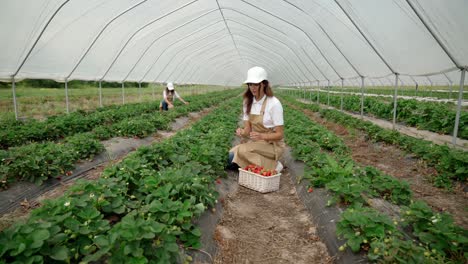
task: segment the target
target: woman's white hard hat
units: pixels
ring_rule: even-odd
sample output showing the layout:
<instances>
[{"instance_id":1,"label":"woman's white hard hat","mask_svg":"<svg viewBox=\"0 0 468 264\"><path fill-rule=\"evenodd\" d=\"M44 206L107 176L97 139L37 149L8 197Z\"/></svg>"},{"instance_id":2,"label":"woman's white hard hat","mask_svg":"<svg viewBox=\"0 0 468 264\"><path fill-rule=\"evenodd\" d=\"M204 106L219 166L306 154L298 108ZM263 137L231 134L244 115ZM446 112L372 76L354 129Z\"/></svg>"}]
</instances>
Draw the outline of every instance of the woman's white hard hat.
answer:
<instances>
[{"instance_id":1,"label":"woman's white hard hat","mask_svg":"<svg viewBox=\"0 0 468 264\"><path fill-rule=\"evenodd\" d=\"M251 68L250 68L247 73L247 78L245 82L243 83L259 83L263 81L263 80L267 80L267 74L266 70L261 67L256 66Z\"/></svg>"},{"instance_id":2,"label":"woman's white hard hat","mask_svg":"<svg viewBox=\"0 0 468 264\"><path fill-rule=\"evenodd\" d=\"M168 90L174 90L174 86L172 82L168 82L170 83L167 83L167 86Z\"/></svg>"}]
</instances>

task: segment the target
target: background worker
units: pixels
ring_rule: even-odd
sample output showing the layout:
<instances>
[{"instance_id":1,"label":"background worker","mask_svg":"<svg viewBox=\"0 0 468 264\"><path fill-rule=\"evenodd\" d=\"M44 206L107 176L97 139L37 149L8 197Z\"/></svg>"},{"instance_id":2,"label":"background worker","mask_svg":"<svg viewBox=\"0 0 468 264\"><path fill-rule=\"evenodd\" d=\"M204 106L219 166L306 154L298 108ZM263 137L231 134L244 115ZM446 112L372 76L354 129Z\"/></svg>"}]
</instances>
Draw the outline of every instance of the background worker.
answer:
<instances>
[{"instance_id":1,"label":"background worker","mask_svg":"<svg viewBox=\"0 0 468 264\"><path fill-rule=\"evenodd\" d=\"M164 110L166 111L169 109L174 107L174 97L178 98L180 100L185 104L188 104L175 90L174 86L172 82L168 82L163 92L163 98L160 103L160 111Z\"/></svg>"}]
</instances>

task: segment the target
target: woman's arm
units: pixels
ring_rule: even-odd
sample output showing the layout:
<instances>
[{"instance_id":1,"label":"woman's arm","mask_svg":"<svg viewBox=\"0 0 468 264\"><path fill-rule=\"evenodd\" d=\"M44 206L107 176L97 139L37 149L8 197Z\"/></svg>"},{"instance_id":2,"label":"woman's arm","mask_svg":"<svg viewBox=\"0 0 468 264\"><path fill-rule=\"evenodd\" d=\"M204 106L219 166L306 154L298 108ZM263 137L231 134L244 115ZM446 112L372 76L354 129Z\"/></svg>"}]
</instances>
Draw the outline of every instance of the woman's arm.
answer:
<instances>
[{"instance_id":1,"label":"woman's arm","mask_svg":"<svg viewBox=\"0 0 468 264\"><path fill-rule=\"evenodd\" d=\"M250 138L254 140L276 141L283 139L284 135L284 126L276 126L273 133L267 133L251 132L250 134Z\"/></svg>"},{"instance_id":2,"label":"woman's arm","mask_svg":"<svg viewBox=\"0 0 468 264\"><path fill-rule=\"evenodd\" d=\"M188 104L188 102L187 102L181 97L178 98L185 104Z\"/></svg>"},{"instance_id":3,"label":"woman's arm","mask_svg":"<svg viewBox=\"0 0 468 264\"><path fill-rule=\"evenodd\" d=\"M188 104L189 103L185 101L177 92L176 90L175 95L176 97L181 100L184 104Z\"/></svg>"}]
</instances>

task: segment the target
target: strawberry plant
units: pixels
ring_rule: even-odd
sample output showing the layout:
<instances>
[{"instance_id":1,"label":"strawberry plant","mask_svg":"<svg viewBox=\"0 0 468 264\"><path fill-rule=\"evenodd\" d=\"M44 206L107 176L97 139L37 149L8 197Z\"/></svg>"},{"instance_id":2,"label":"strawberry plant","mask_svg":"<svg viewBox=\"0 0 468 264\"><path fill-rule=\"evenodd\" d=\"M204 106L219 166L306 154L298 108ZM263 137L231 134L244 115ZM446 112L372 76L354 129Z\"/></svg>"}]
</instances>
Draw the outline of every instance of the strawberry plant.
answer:
<instances>
[{"instance_id":1,"label":"strawberry plant","mask_svg":"<svg viewBox=\"0 0 468 264\"><path fill-rule=\"evenodd\" d=\"M369 260L381 263L418 263L439 264L454 263L438 252L419 245L410 240L404 240L395 236L389 235L384 238L376 239L370 242L370 247L367 253Z\"/></svg>"},{"instance_id":2,"label":"strawberry plant","mask_svg":"<svg viewBox=\"0 0 468 264\"><path fill-rule=\"evenodd\" d=\"M466 257L466 253L468 249L468 231L455 225L451 216L445 213L434 213L430 207L424 202L417 201L406 207L401 208L403 213L404 211L405 222L411 225L412 233L425 245L431 250L435 250L439 253L443 253L453 259L457 259L461 260Z\"/></svg>"},{"instance_id":3,"label":"strawberry plant","mask_svg":"<svg viewBox=\"0 0 468 264\"><path fill-rule=\"evenodd\" d=\"M50 143L39 144L37 143L32 143L32 144L11 149L8 157L4 160L2 160L1 169L9 179L22 180L33 182L39 185L44 181L50 177L54 177L74 168L74 154L68 149L61 145Z\"/></svg>"},{"instance_id":4,"label":"strawberry plant","mask_svg":"<svg viewBox=\"0 0 468 264\"><path fill-rule=\"evenodd\" d=\"M100 153L105 149L102 143L98 141L96 137L91 133L82 133L80 134L76 134L72 136L66 138L65 143L67 148L71 149L74 156L74 160L79 160L92 159L96 155Z\"/></svg>"},{"instance_id":5,"label":"strawberry plant","mask_svg":"<svg viewBox=\"0 0 468 264\"><path fill-rule=\"evenodd\" d=\"M371 208L361 207L351 208L346 210L341 214L339 222L337 224L337 234L342 238L347 240L346 245L350 247L353 252L359 252L361 249L368 250L370 242L376 240L385 238L389 234L400 236L401 235L394 224L392 222L387 216L383 215Z\"/></svg>"}]
</instances>

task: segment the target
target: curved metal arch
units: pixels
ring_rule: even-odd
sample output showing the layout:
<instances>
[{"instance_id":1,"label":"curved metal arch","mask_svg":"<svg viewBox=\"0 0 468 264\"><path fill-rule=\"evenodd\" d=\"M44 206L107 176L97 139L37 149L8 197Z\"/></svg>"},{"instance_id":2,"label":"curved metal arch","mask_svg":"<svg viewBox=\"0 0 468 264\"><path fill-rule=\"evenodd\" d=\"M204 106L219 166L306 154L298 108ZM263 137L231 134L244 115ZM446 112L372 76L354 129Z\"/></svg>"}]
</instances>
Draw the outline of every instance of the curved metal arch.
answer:
<instances>
[{"instance_id":1,"label":"curved metal arch","mask_svg":"<svg viewBox=\"0 0 468 264\"><path fill-rule=\"evenodd\" d=\"M192 64L186 63L183 69L180 71L179 72L177 76L177 79L183 79L181 80L190 79L191 75L192 72L193 74L193 71L196 65L198 65L198 63L202 61L198 60L195 60L198 62ZM201 50L195 54L190 54L193 55L199 55L204 50ZM222 38L229 36L230 35L226 35ZM185 57L184 60L185 62ZM192 57L191 55L190 57ZM189 66L191 67L188 67Z\"/></svg>"},{"instance_id":2,"label":"curved metal arch","mask_svg":"<svg viewBox=\"0 0 468 264\"><path fill-rule=\"evenodd\" d=\"M193 75L194 74L193 69L195 66L193 66L191 71L189 71L193 73L190 75ZM197 61L197 63L201 62L203 61ZM197 65L196 63L195 65ZM245 56L245 55L244 54L244 56ZM205 61L205 60L204 59L204 61ZM273 64L274 64L274 63L273 62ZM191 78L191 77L190 76L190 78Z\"/></svg>"},{"instance_id":3,"label":"curved metal arch","mask_svg":"<svg viewBox=\"0 0 468 264\"><path fill-rule=\"evenodd\" d=\"M185 46L181 49L177 51L176 52L176 53L172 58L181 52L186 51L185 48L189 47L198 43L206 39L207 38L212 36L222 31L224 31L224 28L221 29L202 38ZM172 61L172 59L170 59L163 68L154 79L155 82L159 77L160 75ZM154 66L156 62L170 47L166 49L158 56L158 57L156 61L154 62L152 66ZM219 39L225 38L223 37L225 36L218 38ZM219 21L215 23L219 23L221 21ZM150 68L147 73L149 73L149 70L151 70ZM144 78L146 75L145 73L145 75Z\"/></svg>"},{"instance_id":4,"label":"curved metal arch","mask_svg":"<svg viewBox=\"0 0 468 264\"><path fill-rule=\"evenodd\" d=\"M265 33L259 31L249 26L237 21L229 19L229 20L244 26L255 31L256 32L265 36L272 39L273 40L282 44L294 54L308 71L311 76L315 79L317 79L314 75L314 74L310 72L308 68L304 62L298 54L285 43L284 42L274 38ZM307 79L307 74L301 71ZM299 69L301 69L300 66ZM309 79L308 81L310 81Z\"/></svg>"},{"instance_id":5,"label":"curved metal arch","mask_svg":"<svg viewBox=\"0 0 468 264\"><path fill-rule=\"evenodd\" d=\"M228 50L220 50L222 49L215 50L218 52L214 54L210 57L205 58L208 60L213 58L214 57L220 56L219 53L220 53L224 56L230 55L229 53L233 51L237 52L239 50L235 48L231 48ZM175 70L176 68L175 66L172 72L167 75L167 79L177 80L179 79L169 78ZM181 63L177 64L180 65ZM200 52L201 51L197 52L200 53ZM226 36L228 36L227 34ZM172 59L171 61L173 61Z\"/></svg>"},{"instance_id":6,"label":"curved metal arch","mask_svg":"<svg viewBox=\"0 0 468 264\"><path fill-rule=\"evenodd\" d=\"M233 63L236 61L231 61L233 62L229 62L219 68L219 70L222 70L227 71L226 69L230 67L234 67ZM218 72L217 74L213 74L207 79L207 83L210 83L213 78L217 76ZM239 75L244 76L245 73L243 73L240 71L239 70ZM240 77L234 76L233 76L233 77L229 79L231 80L237 77L238 78ZM250 59L245 59L248 61L250 61ZM243 80L243 79L244 78L240 79ZM243 83L243 81L240 82Z\"/></svg>"},{"instance_id":7,"label":"curved metal arch","mask_svg":"<svg viewBox=\"0 0 468 264\"><path fill-rule=\"evenodd\" d=\"M23 60L20 64L19 66L12 76L12 79L16 78L15 77L19 72L23 66L40 39L45 31L48 27L57 14L70 0L66 0L58 7L48 20L44 27L42 29L40 33L33 44L30 48L28 52L25 56ZM16 108L16 103L15 106Z\"/></svg>"},{"instance_id":8,"label":"curved metal arch","mask_svg":"<svg viewBox=\"0 0 468 264\"><path fill-rule=\"evenodd\" d=\"M180 50L175 53L168 61L173 62L178 55L182 52L188 51L192 52L190 54L184 57L184 60L194 55L197 51L205 49L210 47L210 45L219 41L230 35L224 35L214 40L209 42L198 48L194 50L187 50L186 48L196 43L191 43L185 46L180 48ZM178 64L177 64L175 68L174 69L178 67L182 62ZM159 75L161 73L161 71L155 79L155 82ZM202 40L201 38L198 42Z\"/></svg>"},{"instance_id":9,"label":"curved metal arch","mask_svg":"<svg viewBox=\"0 0 468 264\"><path fill-rule=\"evenodd\" d=\"M347 16L350 21L364 38L374 51L389 69L393 74L397 74L397 73L390 65L385 59L381 53L380 55L380 53L370 41L367 37L362 31L360 27L358 27L358 26L351 17L345 10L343 6L336 0L335 1L335 2L346 16Z\"/></svg>"},{"instance_id":10,"label":"curved metal arch","mask_svg":"<svg viewBox=\"0 0 468 264\"><path fill-rule=\"evenodd\" d=\"M324 78L326 80L328 80L327 77L320 68L315 62L303 48L302 46L301 48L305 54L309 59L315 67L320 73ZM318 80L318 78L315 79Z\"/></svg>"},{"instance_id":11,"label":"curved metal arch","mask_svg":"<svg viewBox=\"0 0 468 264\"><path fill-rule=\"evenodd\" d=\"M189 77L189 79L192 79L192 76L198 71L203 68L203 66L199 67L194 67L197 65L193 65L195 66L192 66L191 73ZM270 61L270 62L273 66L275 63L275 61L272 61L270 58L266 57L267 58L262 58L266 60L266 61ZM252 60L253 64L256 64L258 62L258 58L253 58L252 56ZM246 55L245 54L244 59L250 59L250 55ZM202 61L199 62L202 62L202 65L206 64L206 60ZM269 68L267 65L266 68Z\"/></svg>"},{"instance_id":12,"label":"curved metal arch","mask_svg":"<svg viewBox=\"0 0 468 264\"><path fill-rule=\"evenodd\" d=\"M291 72L292 69L291 70L287 67L283 67L282 64L277 63L271 63L272 62L271 61L276 62L276 60L270 59L271 58L267 56L260 53L259 54L255 54L255 56L251 55L254 65L257 64L258 64L255 59L256 59L256 57L262 56L264 60L269 61L270 61L271 64L274 65L279 64L279 67L276 68L280 69L284 69L287 73L285 76L286 78L284 79L288 80L292 80L297 79L297 75L295 78L293 73L296 73L293 71ZM274 72L275 72L273 68L269 71ZM267 66L263 65L262 67L268 68ZM292 68L291 66L289 65L290 68ZM248 53L249 55L251 54L249 53ZM289 78L287 77L288 75L289 77Z\"/></svg>"},{"instance_id":13,"label":"curved metal arch","mask_svg":"<svg viewBox=\"0 0 468 264\"><path fill-rule=\"evenodd\" d=\"M239 51L237 45L237 44L234 39L230 30L229 26L227 25L225 17L223 12L219 4L218 0L216 0L216 3L220 12L224 22L227 30L228 30L229 34L230 35L233 42L234 46L238 51L238 54L241 59L242 57L242 56Z\"/></svg>"},{"instance_id":14,"label":"curved metal arch","mask_svg":"<svg viewBox=\"0 0 468 264\"><path fill-rule=\"evenodd\" d=\"M294 69L288 61L288 60L284 58L281 54L272 53L273 55L278 56L285 62L287 63L292 70ZM249 42L247 43L249 46L253 46L251 44L253 43L262 47L263 48L267 48L255 42ZM236 35L248 39L248 36L245 36L243 35L238 34ZM256 49L261 51L263 52L266 50L258 49L256 46ZM296 79L301 80L302 78L298 75L295 76L300 77ZM297 65L296 66L297 68Z\"/></svg>"},{"instance_id":15,"label":"curved metal arch","mask_svg":"<svg viewBox=\"0 0 468 264\"><path fill-rule=\"evenodd\" d=\"M296 71L294 71L294 68L286 58L278 52L276 52L272 53L282 58L289 66L293 71L294 72L296 73ZM300 71L301 67L293 60L292 61L293 63L297 69L301 72L303 76L306 80L308 79L306 74L301 70ZM237 36L242 37L248 39L249 39L249 36L246 36L242 34L237 34ZM303 80L302 79L299 73L297 73L297 76L299 80ZM263 46L256 42L252 42L265 48L267 48ZM259 51L263 51L265 50L261 50ZM250 44L250 43L251 42L247 43Z\"/></svg>"},{"instance_id":16,"label":"curved metal arch","mask_svg":"<svg viewBox=\"0 0 468 264\"><path fill-rule=\"evenodd\" d=\"M68 80L73 73L80 64L84 58L86 56L105 30L109 27L108 26L118 19L120 17L135 8L149 0L143 0L125 10L112 18L101 30L95 37L84 53L83 53L78 61L67 76L66 75L65 80ZM199 0L194 0L197 1Z\"/></svg>"},{"instance_id":17,"label":"curved metal arch","mask_svg":"<svg viewBox=\"0 0 468 264\"><path fill-rule=\"evenodd\" d=\"M173 59L169 60L172 61L173 61ZM173 57L174 59L174 56ZM299 68L300 68L300 67L299 66ZM305 75L305 74L304 73L304 75Z\"/></svg>"},{"instance_id":18,"label":"curved metal arch","mask_svg":"<svg viewBox=\"0 0 468 264\"><path fill-rule=\"evenodd\" d=\"M245 14L241 13L238 11L234 9L228 8L221 8L223 9L232 11L243 15L264 25L272 29L281 33L285 36L287 35L284 33L259 20L255 18ZM317 66L310 57L308 57L317 69L320 69ZM306 53L305 51L306 55L309 55ZM292 42L294 42L293 40Z\"/></svg>"},{"instance_id":19,"label":"curved metal arch","mask_svg":"<svg viewBox=\"0 0 468 264\"><path fill-rule=\"evenodd\" d=\"M341 79L342 77L335 68L330 62L323 52L318 46L308 33L303 30L303 29L288 21L263 9L259 7L244 0L240 0L243 2L259 10L288 24L299 30L304 34L305 34L311 43L312 43L322 56L330 67L331 67L338 77L339 76Z\"/></svg>"},{"instance_id":20,"label":"curved metal arch","mask_svg":"<svg viewBox=\"0 0 468 264\"><path fill-rule=\"evenodd\" d=\"M336 43L326 31L319 22L315 21L316 22L318 26L327 37L329 40L335 47L340 53L343 57L348 63L351 67L357 74L359 76L353 76L356 77L361 77L364 75L358 71L356 67L344 53L338 46Z\"/></svg>"},{"instance_id":21,"label":"curved metal arch","mask_svg":"<svg viewBox=\"0 0 468 264\"><path fill-rule=\"evenodd\" d=\"M136 66L144 56L149 49L156 41L177 30L213 12L218 11L215 9L213 9L187 22L168 31L159 36L146 48L137 61L126 76L125 76L124 80L127 79ZM124 45L117 54L111 64L103 75L100 79L100 80L104 79L107 74L111 69L124 50L133 38L141 31L156 22L168 16L173 13L168 13L149 22L134 32L128 39ZM191 2L192 3L195 1Z\"/></svg>"},{"instance_id":22,"label":"curved metal arch","mask_svg":"<svg viewBox=\"0 0 468 264\"><path fill-rule=\"evenodd\" d=\"M459 69L467 68L468 66L462 66L455 57L450 52L447 46L445 45L444 44L436 33L435 30L433 30L422 16L415 7L411 0L407 0L406 1L410 7L426 28L431 35L439 45L455 66Z\"/></svg>"},{"instance_id":23,"label":"curved metal arch","mask_svg":"<svg viewBox=\"0 0 468 264\"><path fill-rule=\"evenodd\" d=\"M260 53L261 54L256 54L257 57L252 57L252 62L253 60L254 64L257 64L259 58L262 59L267 62L265 68L268 68L268 63L270 63L270 65L274 65L278 63L277 62L269 57L266 56ZM192 67L192 72L189 78L191 79L192 77L195 73L203 68L202 66L200 67L195 67L196 63L193 68ZM203 61L197 61L199 65L201 63L206 64L207 61L205 60ZM244 55L244 58L246 58L250 56L249 53L246 55ZM292 77L293 75L289 73L288 75ZM285 79L291 79L286 77ZM195 69L194 71L193 69L194 67ZM288 70L285 68L284 68L284 69ZM273 70L272 71L273 73Z\"/></svg>"},{"instance_id":24,"label":"curved metal arch","mask_svg":"<svg viewBox=\"0 0 468 264\"><path fill-rule=\"evenodd\" d=\"M326 78L322 71L321 71L313 61L308 54L294 39L290 39L287 35L287 34L282 31L271 26L267 24L262 21L251 16L238 11L232 8L222 8L224 9L235 12L236 13L242 15L259 23L267 27L284 35L285 37L285 39L287 39L296 45L296 46L301 47L303 51L323 76L325 78ZM312 76L314 76L315 79L317 79L310 71L308 67L306 67L306 68ZM238 21L231 19L227 19L230 20L237 22Z\"/></svg>"},{"instance_id":25,"label":"curved metal arch","mask_svg":"<svg viewBox=\"0 0 468 264\"><path fill-rule=\"evenodd\" d=\"M245 58L239 58L237 57L228 61L227 61L225 65L221 66L222 69L226 68L228 66L232 66L241 64L249 60L245 60ZM203 75L199 75L198 78L193 78L194 82L199 83L209 83L209 82L205 80L209 79ZM235 78L235 75L231 75L233 76L229 78L231 79Z\"/></svg>"},{"instance_id":26,"label":"curved metal arch","mask_svg":"<svg viewBox=\"0 0 468 264\"><path fill-rule=\"evenodd\" d=\"M208 43L203 46L191 51L191 53L186 56L184 56L182 61L178 64L176 66L173 71L174 71L179 68L179 65L184 65L184 67L181 71L180 69L175 79L179 79L179 78L185 70L189 64L190 63L185 63L185 61L190 59L194 56L197 55L197 57L200 53L204 52L205 49L210 49L212 48L211 45L214 44L228 36L229 35L225 35L221 37ZM214 47L220 46L222 44L216 44L213 48L214 50Z\"/></svg>"},{"instance_id":27,"label":"curved metal arch","mask_svg":"<svg viewBox=\"0 0 468 264\"><path fill-rule=\"evenodd\" d=\"M241 59L237 58L234 58L234 59L226 61L225 60L225 64L219 67L220 70L225 69L229 67L233 67L234 66L233 64ZM215 74L212 74L209 78L208 76L208 81L205 83L210 83L209 79L210 80L215 77ZM245 57L247 58L243 58L247 61L251 61L249 57ZM201 77L198 78L200 79L196 79L199 83ZM233 79L236 77L234 76L231 78L229 79ZM241 74L243 74L240 71L238 72Z\"/></svg>"},{"instance_id":28,"label":"curved metal arch","mask_svg":"<svg viewBox=\"0 0 468 264\"><path fill-rule=\"evenodd\" d=\"M329 35L318 21L308 13L306 12L301 8L293 4L286 0L283 0L281 1L285 2L299 10L303 13L307 15L310 19L312 19L327 37L332 43L335 47L350 65L354 71L358 74L359 77L363 76L350 61L347 57ZM340 75L340 79L342 79L342 78Z\"/></svg>"},{"instance_id":29,"label":"curved metal arch","mask_svg":"<svg viewBox=\"0 0 468 264\"><path fill-rule=\"evenodd\" d=\"M188 55L183 57L182 61L175 66L173 70L169 75L168 77L172 76L173 73L178 69L180 65L184 65L184 66L175 77L176 78L171 78L169 79L177 80L185 69L186 69L189 64L184 62L188 60L195 55L197 55L202 52L205 52L205 49L209 49L213 48L214 49L217 47L221 46L221 44L216 44L215 46L211 47L211 45L227 37L227 35L224 36L219 38L206 44L203 46L191 51ZM171 61L175 60L176 59L171 59Z\"/></svg>"},{"instance_id":30,"label":"curved metal arch","mask_svg":"<svg viewBox=\"0 0 468 264\"><path fill-rule=\"evenodd\" d=\"M219 67L217 72L225 71L225 69L229 67L233 67L241 64L238 62L244 62L249 60L244 60L244 58L233 58L233 59L226 61L223 65ZM211 82L210 80L218 73L213 73L211 76L206 78L207 79L206 83L210 83ZM237 76L233 74L235 73L231 73L232 77L230 78L231 80L235 78ZM239 75L241 73L240 69L239 71Z\"/></svg>"},{"instance_id":31,"label":"curved metal arch","mask_svg":"<svg viewBox=\"0 0 468 264\"><path fill-rule=\"evenodd\" d=\"M141 82L152 69L161 56L169 49L175 44L183 40L188 37L200 32L207 28L220 22L222 21L220 20L209 24L189 34L184 36L173 42L165 49L162 51L156 59L143 76L140 81ZM219 30L212 34L208 35L209 36L210 36L217 33L222 31L225 30L224 28L220 30ZM207 37L202 38L203 39Z\"/></svg>"}]
</instances>

